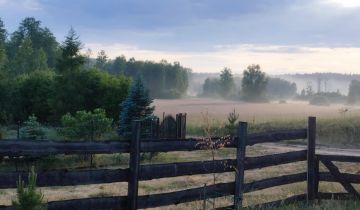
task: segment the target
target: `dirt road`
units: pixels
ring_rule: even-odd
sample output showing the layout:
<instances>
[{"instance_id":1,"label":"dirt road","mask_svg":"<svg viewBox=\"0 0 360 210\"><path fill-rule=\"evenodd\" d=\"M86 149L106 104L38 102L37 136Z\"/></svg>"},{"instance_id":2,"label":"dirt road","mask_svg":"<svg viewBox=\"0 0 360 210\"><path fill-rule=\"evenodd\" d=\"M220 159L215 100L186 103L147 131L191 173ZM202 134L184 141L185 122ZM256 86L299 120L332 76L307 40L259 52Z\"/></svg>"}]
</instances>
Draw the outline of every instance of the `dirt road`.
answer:
<instances>
[{"instance_id":1,"label":"dirt road","mask_svg":"<svg viewBox=\"0 0 360 210\"><path fill-rule=\"evenodd\" d=\"M324 146L317 146L316 149L316 154L336 155L342 155L347 156L345 155L354 156L359 156L360 158L360 149L343 149L330 147ZM306 145L290 145L286 144L270 143L265 143L261 145L268 151L274 152L275 153L291 151L295 151L302 150L306 149Z\"/></svg>"}]
</instances>

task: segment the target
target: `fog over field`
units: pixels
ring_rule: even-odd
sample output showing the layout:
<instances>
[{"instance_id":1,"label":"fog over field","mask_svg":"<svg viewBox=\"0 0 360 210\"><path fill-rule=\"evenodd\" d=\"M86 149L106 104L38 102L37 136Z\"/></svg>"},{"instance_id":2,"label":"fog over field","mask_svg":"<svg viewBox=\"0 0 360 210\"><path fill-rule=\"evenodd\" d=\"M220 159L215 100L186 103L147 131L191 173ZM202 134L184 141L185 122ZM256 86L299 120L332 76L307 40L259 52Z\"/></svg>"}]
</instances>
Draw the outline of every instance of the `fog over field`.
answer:
<instances>
[{"instance_id":1,"label":"fog over field","mask_svg":"<svg viewBox=\"0 0 360 210\"><path fill-rule=\"evenodd\" d=\"M175 100L159 99L154 100L154 104L156 108L155 112L157 116L162 117L163 113L168 114L175 114L181 112L187 113L188 121L191 122L201 122L204 114L208 113L211 118L222 122L226 121L228 113L232 112L234 108L239 115L239 120L252 122L254 121L259 122L275 120L305 119L309 116L316 116L320 118L335 118L344 116L341 111L345 108L349 109L347 116L360 116L360 107L355 106L351 107L340 104L335 104L328 106L320 106L310 105L306 102L302 101L289 101L285 104L279 104L278 102L266 103L249 103L243 102L209 98L189 98L187 99L177 99Z\"/></svg>"}]
</instances>

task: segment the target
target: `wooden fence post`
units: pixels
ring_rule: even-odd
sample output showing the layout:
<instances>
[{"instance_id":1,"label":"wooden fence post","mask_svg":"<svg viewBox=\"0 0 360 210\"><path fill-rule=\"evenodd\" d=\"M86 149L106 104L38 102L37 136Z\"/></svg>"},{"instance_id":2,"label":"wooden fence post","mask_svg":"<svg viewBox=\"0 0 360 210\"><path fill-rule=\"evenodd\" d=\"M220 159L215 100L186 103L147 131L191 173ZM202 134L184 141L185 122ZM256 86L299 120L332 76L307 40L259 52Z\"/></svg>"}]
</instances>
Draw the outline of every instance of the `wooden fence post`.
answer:
<instances>
[{"instance_id":1,"label":"wooden fence post","mask_svg":"<svg viewBox=\"0 0 360 210\"><path fill-rule=\"evenodd\" d=\"M309 117L308 120L307 138L308 138L307 159L307 204L311 204L311 200L312 202L316 197L317 191L316 189L318 185L316 180L318 180L318 168L315 154L316 136L316 117Z\"/></svg>"},{"instance_id":2,"label":"wooden fence post","mask_svg":"<svg viewBox=\"0 0 360 210\"><path fill-rule=\"evenodd\" d=\"M243 195L244 187L244 177L245 157L246 150L247 134L247 126L248 126L247 122L240 122L239 125L237 133L238 133L237 144L237 150L236 157L237 161L236 168L235 185L234 206L236 210L241 210L242 208Z\"/></svg>"},{"instance_id":3,"label":"wooden fence post","mask_svg":"<svg viewBox=\"0 0 360 210\"><path fill-rule=\"evenodd\" d=\"M141 122L138 120L134 120L132 124L132 138L130 144L130 154L129 169L128 190L128 209L131 210L136 210L137 208L138 186L138 176L139 172L140 156L140 129L141 131L140 124Z\"/></svg>"}]
</instances>

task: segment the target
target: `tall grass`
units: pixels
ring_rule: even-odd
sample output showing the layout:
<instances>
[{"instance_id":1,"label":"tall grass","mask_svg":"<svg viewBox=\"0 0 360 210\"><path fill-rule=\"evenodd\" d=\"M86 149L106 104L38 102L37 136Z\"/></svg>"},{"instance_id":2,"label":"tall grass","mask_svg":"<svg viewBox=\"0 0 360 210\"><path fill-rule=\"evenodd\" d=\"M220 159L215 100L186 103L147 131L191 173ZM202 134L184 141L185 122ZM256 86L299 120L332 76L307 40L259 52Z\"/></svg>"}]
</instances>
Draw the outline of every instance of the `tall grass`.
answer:
<instances>
[{"instance_id":1,"label":"tall grass","mask_svg":"<svg viewBox=\"0 0 360 210\"><path fill-rule=\"evenodd\" d=\"M336 146L340 146L344 147L349 146L360 146L360 117L340 117L342 118L321 119L317 119L317 143L324 144L328 144ZM263 132L280 129L292 129L307 128L307 120L295 119L293 120L271 120L264 122L249 122L249 133ZM187 129L187 134L190 136L204 136L202 123L193 123L189 122ZM216 135L220 136L224 135L224 123L217 120L214 120L211 126L212 133Z\"/></svg>"}]
</instances>

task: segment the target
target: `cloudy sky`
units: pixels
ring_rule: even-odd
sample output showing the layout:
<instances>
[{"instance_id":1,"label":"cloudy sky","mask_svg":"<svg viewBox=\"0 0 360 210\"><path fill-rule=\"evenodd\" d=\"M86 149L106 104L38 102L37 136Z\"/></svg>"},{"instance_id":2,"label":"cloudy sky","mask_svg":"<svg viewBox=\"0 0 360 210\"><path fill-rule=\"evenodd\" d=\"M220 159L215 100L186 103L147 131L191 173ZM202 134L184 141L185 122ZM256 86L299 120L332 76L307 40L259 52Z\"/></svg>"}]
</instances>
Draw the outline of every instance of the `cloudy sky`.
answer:
<instances>
[{"instance_id":1,"label":"cloudy sky","mask_svg":"<svg viewBox=\"0 0 360 210\"><path fill-rule=\"evenodd\" d=\"M248 65L253 63L260 64L265 71L271 74L285 73L324 72L360 73L360 0L104 0L100 1L78 0L0 0L0 16L10 32L15 31L23 17L32 16L42 21L43 25L50 29L61 42L71 26L76 30L84 44L84 48L91 48L95 58L98 52L103 48L111 59L122 54L128 58L133 57L137 59L158 61L165 59L171 62L178 61L185 66L192 68L196 72L218 72L224 67L230 67L234 72L239 73Z\"/></svg>"}]
</instances>

